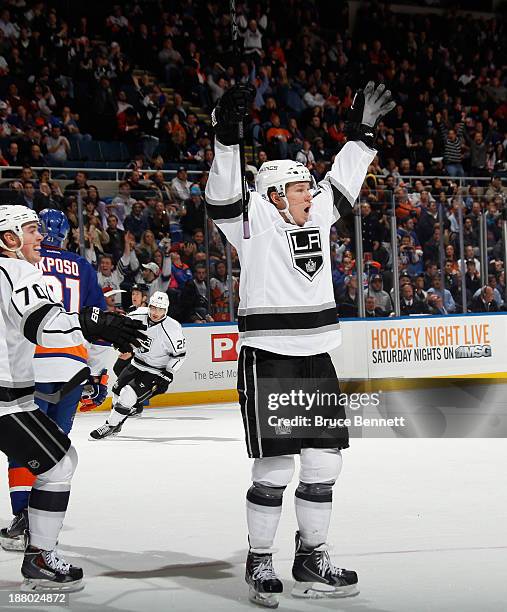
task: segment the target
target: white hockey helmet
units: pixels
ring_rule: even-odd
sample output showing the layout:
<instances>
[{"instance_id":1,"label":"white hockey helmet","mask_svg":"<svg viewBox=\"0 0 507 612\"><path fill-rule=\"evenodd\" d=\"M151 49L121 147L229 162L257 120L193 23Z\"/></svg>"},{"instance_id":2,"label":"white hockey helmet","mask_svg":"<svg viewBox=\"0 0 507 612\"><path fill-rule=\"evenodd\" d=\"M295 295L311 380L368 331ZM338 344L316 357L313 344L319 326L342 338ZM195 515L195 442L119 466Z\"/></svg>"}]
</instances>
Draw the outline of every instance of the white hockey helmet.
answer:
<instances>
[{"instance_id":1,"label":"white hockey helmet","mask_svg":"<svg viewBox=\"0 0 507 612\"><path fill-rule=\"evenodd\" d=\"M0 208L0 233L7 231L12 231L20 240L20 245L17 249L13 249L6 246L0 236L0 248L16 253L18 257L24 259L21 253L21 250L24 244L23 232L22 227L28 223L39 223L39 218L36 212L25 206L21 205L2 205Z\"/></svg>"},{"instance_id":2,"label":"white hockey helmet","mask_svg":"<svg viewBox=\"0 0 507 612\"><path fill-rule=\"evenodd\" d=\"M309 182L311 187L315 187L315 182L308 168L302 163L291 160L273 160L264 162L260 168L256 177L256 190L263 198L271 203L268 192L273 187L285 204L285 209L279 211L289 217L290 223L295 223L289 212L289 204L286 195L286 188L288 184L298 182Z\"/></svg>"},{"instance_id":3,"label":"white hockey helmet","mask_svg":"<svg viewBox=\"0 0 507 612\"><path fill-rule=\"evenodd\" d=\"M165 310L166 316L169 306L169 298L167 294L161 291L155 291L149 300L149 306L151 306Z\"/></svg>"}]
</instances>

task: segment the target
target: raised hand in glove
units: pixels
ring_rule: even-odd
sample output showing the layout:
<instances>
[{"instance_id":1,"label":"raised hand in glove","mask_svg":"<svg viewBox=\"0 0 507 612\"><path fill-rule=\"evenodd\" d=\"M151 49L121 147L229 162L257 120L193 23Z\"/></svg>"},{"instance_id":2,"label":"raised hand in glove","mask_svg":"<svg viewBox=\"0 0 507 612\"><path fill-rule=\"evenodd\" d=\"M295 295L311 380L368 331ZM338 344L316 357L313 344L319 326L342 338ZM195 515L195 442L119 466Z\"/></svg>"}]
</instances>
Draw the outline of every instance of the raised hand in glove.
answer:
<instances>
[{"instance_id":1,"label":"raised hand in glove","mask_svg":"<svg viewBox=\"0 0 507 612\"><path fill-rule=\"evenodd\" d=\"M219 100L211 115L212 123L217 139L223 144L228 146L239 143L238 125L242 122L249 118L249 108L255 96L256 90L254 86L250 84L237 84L227 90Z\"/></svg>"},{"instance_id":2,"label":"raised hand in glove","mask_svg":"<svg viewBox=\"0 0 507 612\"><path fill-rule=\"evenodd\" d=\"M364 90L358 90L354 97L353 102L348 114L346 126L346 133L349 140L360 140L370 147L373 147L375 130L381 118L389 112L396 106L396 102L392 99L391 92L385 89L385 85L381 83L376 89L374 82L370 80Z\"/></svg>"},{"instance_id":3,"label":"raised hand in glove","mask_svg":"<svg viewBox=\"0 0 507 612\"><path fill-rule=\"evenodd\" d=\"M140 340L146 339L146 335L142 333L147 327L139 321L116 313L104 311L97 307L86 307L79 312L79 317L81 329L84 336L87 340L92 341L101 339L111 343L116 348L122 352L131 352L133 347L137 347L141 344Z\"/></svg>"}]
</instances>

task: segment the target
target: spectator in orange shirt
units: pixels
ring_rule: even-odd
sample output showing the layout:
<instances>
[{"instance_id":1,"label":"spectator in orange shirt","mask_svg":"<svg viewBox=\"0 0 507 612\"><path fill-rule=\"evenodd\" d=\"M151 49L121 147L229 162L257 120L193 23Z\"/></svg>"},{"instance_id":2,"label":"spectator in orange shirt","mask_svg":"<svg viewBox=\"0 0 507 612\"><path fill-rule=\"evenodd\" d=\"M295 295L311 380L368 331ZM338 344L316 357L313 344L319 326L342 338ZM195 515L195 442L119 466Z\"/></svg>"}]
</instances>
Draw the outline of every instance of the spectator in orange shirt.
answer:
<instances>
[{"instance_id":1,"label":"spectator in orange shirt","mask_svg":"<svg viewBox=\"0 0 507 612\"><path fill-rule=\"evenodd\" d=\"M186 131L184 127L180 121L180 117L178 113L174 112L170 121L172 134L179 132L186 143L187 135Z\"/></svg>"},{"instance_id":2,"label":"spectator in orange shirt","mask_svg":"<svg viewBox=\"0 0 507 612\"><path fill-rule=\"evenodd\" d=\"M416 213L416 208L410 201L408 197L408 193L406 188L400 186L395 189L394 193L395 199L395 211L396 217L400 220L412 216L412 212Z\"/></svg>"},{"instance_id":3,"label":"spectator in orange shirt","mask_svg":"<svg viewBox=\"0 0 507 612\"><path fill-rule=\"evenodd\" d=\"M291 133L285 128L281 127L281 123L279 115L274 112L271 117L271 121L272 127L269 128L266 133L266 140L272 148L273 156L274 159L285 159L289 157L288 142L291 138Z\"/></svg>"}]
</instances>

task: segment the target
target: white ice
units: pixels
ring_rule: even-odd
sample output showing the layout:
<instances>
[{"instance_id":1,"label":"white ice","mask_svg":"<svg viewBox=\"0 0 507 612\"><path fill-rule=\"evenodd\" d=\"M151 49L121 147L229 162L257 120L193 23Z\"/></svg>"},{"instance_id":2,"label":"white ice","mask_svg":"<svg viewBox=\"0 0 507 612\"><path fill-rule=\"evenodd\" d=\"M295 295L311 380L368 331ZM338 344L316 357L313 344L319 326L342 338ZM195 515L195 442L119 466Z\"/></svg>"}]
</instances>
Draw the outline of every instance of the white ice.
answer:
<instances>
[{"instance_id":1,"label":"white ice","mask_svg":"<svg viewBox=\"0 0 507 612\"><path fill-rule=\"evenodd\" d=\"M142 418L128 421L119 437L98 442L87 441L88 432L103 422L106 413L84 414L78 416L71 435L80 457L59 547L68 560L85 568L86 586L82 592L70 595L72 612L115 611L230 611L256 609L247 599L247 588L243 580L246 545L244 494L249 485L250 461L246 455L239 409L235 405L148 409ZM333 517L329 539L335 564L358 571L362 594L349 600L303 601L290 598L294 532L296 527L292 497L296 482L286 490L283 513L276 543L275 567L284 580L286 592L278 609L298 611L403 612L443 611L484 612L507 611L507 529L506 442L501 439L436 440L378 439L352 441L351 448L344 452L344 469L335 490ZM20 554L0 551L0 590L16 589L20 581ZM4 457L0 458L0 521L3 526L11 519ZM29 606L33 609L55 611L55 607Z\"/></svg>"}]
</instances>

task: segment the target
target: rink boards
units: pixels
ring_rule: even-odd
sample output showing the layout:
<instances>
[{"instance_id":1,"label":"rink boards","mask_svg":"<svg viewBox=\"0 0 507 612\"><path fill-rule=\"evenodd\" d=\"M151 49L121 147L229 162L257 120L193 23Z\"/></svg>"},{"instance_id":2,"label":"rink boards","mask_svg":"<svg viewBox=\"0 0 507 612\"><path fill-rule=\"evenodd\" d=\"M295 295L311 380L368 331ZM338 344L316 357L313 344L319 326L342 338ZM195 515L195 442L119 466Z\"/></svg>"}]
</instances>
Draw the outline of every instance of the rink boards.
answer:
<instances>
[{"instance_id":1,"label":"rink boards","mask_svg":"<svg viewBox=\"0 0 507 612\"><path fill-rule=\"evenodd\" d=\"M425 316L347 320L341 322L342 345L331 353L340 381L375 381L375 385L385 388L416 386L418 378L451 377L467 377L493 379L507 378L507 313L486 313L469 315ZM224 324L190 325L183 327L187 341L187 359L170 387L170 392L154 398L150 405L158 406L232 402L237 401L236 382L236 365L239 347L237 325ZM114 382L112 367L117 354L111 350L107 366L111 376L110 388ZM100 408L110 409L110 397Z\"/></svg>"}]
</instances>

